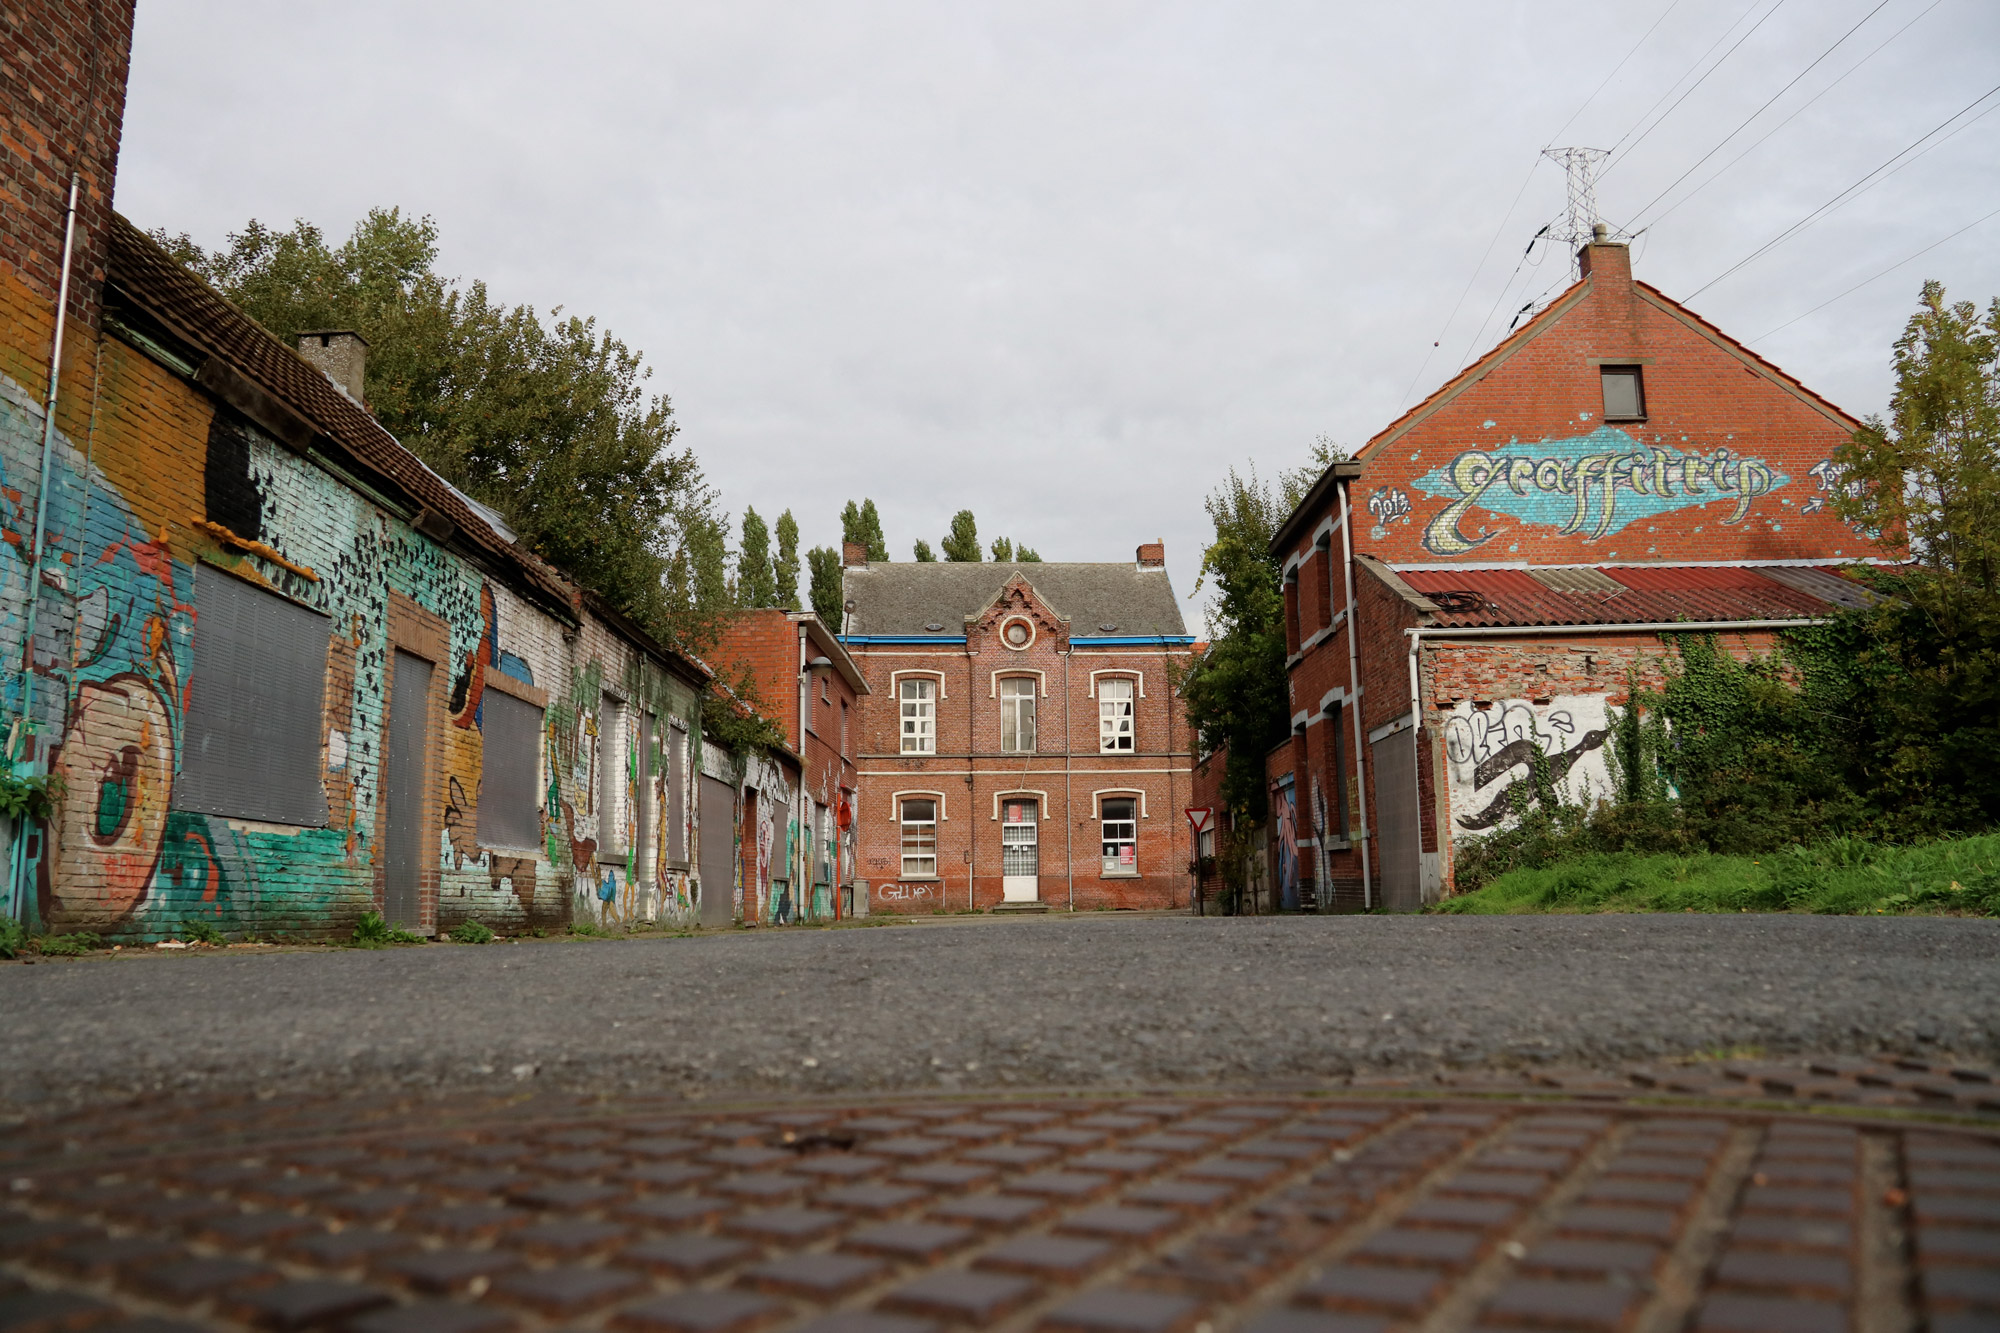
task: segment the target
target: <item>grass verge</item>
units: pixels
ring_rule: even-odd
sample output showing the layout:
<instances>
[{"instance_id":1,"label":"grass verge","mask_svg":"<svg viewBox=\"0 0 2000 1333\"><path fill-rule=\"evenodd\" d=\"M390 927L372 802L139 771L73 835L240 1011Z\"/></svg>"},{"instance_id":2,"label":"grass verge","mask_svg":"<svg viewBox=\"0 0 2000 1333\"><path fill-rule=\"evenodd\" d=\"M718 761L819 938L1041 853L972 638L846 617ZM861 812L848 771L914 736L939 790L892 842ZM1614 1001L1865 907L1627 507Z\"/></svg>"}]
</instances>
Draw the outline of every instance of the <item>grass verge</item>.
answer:
<instances>
[{"instance_id":1,"label":"grass verge","mask_svg":"<svg viewBox=\"0 0 2000 1333\"><path fill-rule=\"evenodd\" d=\"M1846 838L1762 856L1592 853L1543 868L1511 870L1483 889L1447 900L1432 910L1463 914L1515 914L1561 912L1702 912L1785 911L1828 914L1906 914L2000 915L2000 833L1907 847L1887 847Z\"/></svg>"}]
</instances>

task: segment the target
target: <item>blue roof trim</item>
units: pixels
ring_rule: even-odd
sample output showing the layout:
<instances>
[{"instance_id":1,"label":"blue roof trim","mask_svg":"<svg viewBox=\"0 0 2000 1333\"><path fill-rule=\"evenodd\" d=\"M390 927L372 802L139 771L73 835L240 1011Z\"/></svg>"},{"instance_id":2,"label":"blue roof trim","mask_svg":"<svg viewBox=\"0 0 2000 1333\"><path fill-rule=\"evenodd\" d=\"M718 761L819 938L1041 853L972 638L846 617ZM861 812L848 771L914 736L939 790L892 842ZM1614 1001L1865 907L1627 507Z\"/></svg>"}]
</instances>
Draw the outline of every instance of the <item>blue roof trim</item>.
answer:
<instances>
[{"instance_id":1,"label":"blue roof trim","mask_svg":"<svg viewBox=\"0 0 2000 1333\"><path fill-rule=\"evenodd\" d=\"M1116 646L1188 646L1198 641L1193 635L1143 636L1073 636L1071 642L1074 646L1091 647ZM839 637L843 646L896 645L928 645L941 647L964 644L963 636L913 635L855 635Z\"/></svg>"},{"instance_id":2,"label":"blue roof trim","mask_svg":"<svg viewBox=\"0 0 2000 1333\"><path fill-rule=\"evenodd\" d=\"M921 644L937 646L963 645L965 636L927 635L854 635L840 637L840 642L844 645L904 644Z\"/></svg>"}]
</instances>

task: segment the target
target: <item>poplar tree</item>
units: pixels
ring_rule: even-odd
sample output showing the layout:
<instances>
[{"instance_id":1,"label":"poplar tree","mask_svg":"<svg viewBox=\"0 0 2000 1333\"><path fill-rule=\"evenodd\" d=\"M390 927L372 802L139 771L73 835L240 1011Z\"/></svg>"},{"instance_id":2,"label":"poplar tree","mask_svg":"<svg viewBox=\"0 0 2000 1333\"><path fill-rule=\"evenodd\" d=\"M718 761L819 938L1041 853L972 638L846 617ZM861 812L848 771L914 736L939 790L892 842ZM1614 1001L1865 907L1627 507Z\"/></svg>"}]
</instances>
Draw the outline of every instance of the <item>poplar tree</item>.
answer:
<instances>
[{"instance_id":1,"label":"poplar tree","mask_svg":"<svg viewBox=\"0 0 2000 1333\"><path fill-rule=\"evenodd\" d=\"M769 532L766 524L753 507L746 507L742 524L737 570L737 599L740 606L747 608L766 608L776 604L776 584L769 546Z\"/></svg>"},{"instance_id":2,"label":"poplar tree","mask_svg":"<svg viewBox=\"0 0 2000 1333\"><path fill-rule=\"evenodd\" d=\"M1008 563L1013 561L1014 557L1013 545L1010 539L1003 536L995 538L991 545L992 560L1001 563Z\"/></svg>"},{"instance_id":3,"label":"poplar tree","mask_svg":"<svg viewBox=\"0 0 2000 1333\"><path fill-rule=\"evenodd\" d=\"M858 505L850 499L842 512L843 542L863 545L871 562L889 560L889 554L878 511L872 499L865 499Z\"/></svg>"},{"instance_id":4,"label":"poplar tree","mask_svg":"<svg viewBox=\"0 0 2000 1333\"><path fill-rule=\"evenodd\" d=\"M787 509L780 516L775 526L777 548L774 560L774 605L794 611L799 609L798 589L800 566L798 546L799 530L791 511Z\"/></svg>"},{"instance_id":5,"label":"poplar tree","mask_svg":"<svg viewBox=\"0 0 2000 1333\"><path fill-rule=\"evenodd\" d=\"M969 509L959 511L952 520L950 531L939 543L944 560L951 562L981 562L982 554L973 513Z\"/></svg>"},{"instance_id":6,"label":"poplar tree","mask_svg":"<svg viewBox=\"0 0 2000 1333\"><path fill-rule=\"evenodd\" d=\"M937 561L937 555L929 543L924 539L919 538L914 542L913 555L915 561L921 563L931 563Z\"/></svg>"},{"instance_id":7,"label":"poplar tree","mask_svg":"<svg viewBox=\"0 0 2000 1333\"><path fill-rule=\"evenodd\" d=\"M812 609L822 621L837 633L842 630L844 619L843 563L840 553L828 547L814 547L807 554L810 577L809 595Z\"/></svg>"}]
</instances>

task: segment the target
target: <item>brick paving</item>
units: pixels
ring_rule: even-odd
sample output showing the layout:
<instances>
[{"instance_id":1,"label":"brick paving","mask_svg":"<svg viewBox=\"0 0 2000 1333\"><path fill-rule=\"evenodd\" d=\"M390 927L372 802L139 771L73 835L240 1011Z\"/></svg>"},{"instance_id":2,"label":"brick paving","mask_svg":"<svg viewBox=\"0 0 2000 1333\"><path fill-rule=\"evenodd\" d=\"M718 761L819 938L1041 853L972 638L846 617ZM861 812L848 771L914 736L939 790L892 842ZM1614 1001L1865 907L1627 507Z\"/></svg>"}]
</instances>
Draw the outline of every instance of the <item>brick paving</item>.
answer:
<instances>
[{"instance_id":1,"label":"brick paving","mask_svg":"<svg viewBox=\"0 0 2000 1333\"><path fill-rule=\"evenodd\" d=\"M1384 1333L1388 1330L1965 1330L2000 1327L2000 1093L1989 1070L1890 1058L1722 1061L1600 1072L1475 1073L1238 1093L1045 1094L716 1104L560 1097L134 1103L0 1128L0 1330L326 1329L362 1333L591 1329L678 1333L800 1328L822 1333L920 1333L970 1327L1098 1333Z\"/></svg>"}]
</instances>

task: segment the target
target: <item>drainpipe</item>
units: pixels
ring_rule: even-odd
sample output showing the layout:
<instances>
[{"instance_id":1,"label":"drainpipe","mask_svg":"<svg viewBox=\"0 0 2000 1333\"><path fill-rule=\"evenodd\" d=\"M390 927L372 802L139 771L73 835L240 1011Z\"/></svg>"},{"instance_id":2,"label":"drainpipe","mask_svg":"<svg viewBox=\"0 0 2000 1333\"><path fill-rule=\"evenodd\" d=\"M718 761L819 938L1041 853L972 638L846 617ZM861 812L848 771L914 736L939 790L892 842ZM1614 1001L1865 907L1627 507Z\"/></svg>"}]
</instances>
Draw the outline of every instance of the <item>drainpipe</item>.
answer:
<instances>
[{"instance_id":1,"label":"drainpipe","mask_svg":"<svg viewBox=\"0 0 2000 1333\"><path fill-rule=\"evenodd\" d=\"M68 195L53 342L44 412L44 421L26 615L22 712L23 728L16 738L35 733L33 710L35 690L34 647L38 619L49 486L59 380L66 324L67 302L72 265L74 224L81 175L73 170ZM19 762L18 749L8 757ZM23 840L16 838L17 849Z\"/></svg>"},{"instance_id":2,"label":"drainpipe","mask_svg":"<svg viewBox=\"0 0 2000 1333\"><path fill-rule=\"evenodd\" d=\"M41 588L50 470L73 252L74 227L81 174L73 170L66 205L63 246L44 417L33 542L28 579L21 710L17 727L9 738L7 759L18 771L22 764L20 742L35 735L34 702L36 681L34 659ZM26 853L28 820L24 816L14 821L9 871L15 917L27 920Z\"/></svg>"},{"instance_id":3,"label":"drainpipe","mask_svg":"<svg viewBox=\"0 0 2000 1333\"><path fill-rule=\"evenodd\" d=\"M1405 630L1410 642L1408 661L1412 728L1414 809L1419 822L1416 830L1415 849L1418 860L1419 902L1423 902L1421 834L1421 824L1425 816L1421 792L1421 769L1423 756L1420 741L1421 732L1420 673L1419 660L1423 630L1419 628Z\"/></svg>"},{"instance_id":4,"label":"drainpipe","mask_svg":"<svg viewBox=\"0 0 2000 1333\"><path fill-rule=\"evenodd\" d=\"M1065 791L1064 816L1068 911L1074 913L1073 803L1071 771L1073 742L1071 728L1070 661L1074 647L1066 646L1063 653L1063 678L1065 725Z\"/></svg>"},{"instance_id":5,"label":"drainpipe","mask_svg":"<svg viewBox=\"0 0 2000 1333\"><path fill-rule=\"evenodd\" d=\"M966 784L968 789L966 824L968 832L968 911L976 911L976 853L977 843L976 802L974 724L974 674L973 653L968 639L966 646L967 676L966 694L968 723Z\"/></svg>"},{"instance_id":6,"label":"drainpipe","mask_svg":"<svg viewBox=\"0 0 2000 1333\"><path fill-rule=\"evenodd\" d=\"M1359 837L1364 895L1364 910L1372 910L1372 889L1368 791L1364 766L1364 728L1361 710L1354 702L1360 691L1357 621L1348 485L1342 483L1338 488L1340 507L1347 622L1345 627L1348 652L1350 685L1348 704L1354 741L1354 768L1359 799L1360 823Z\"/></svg>"}]
</instances>

